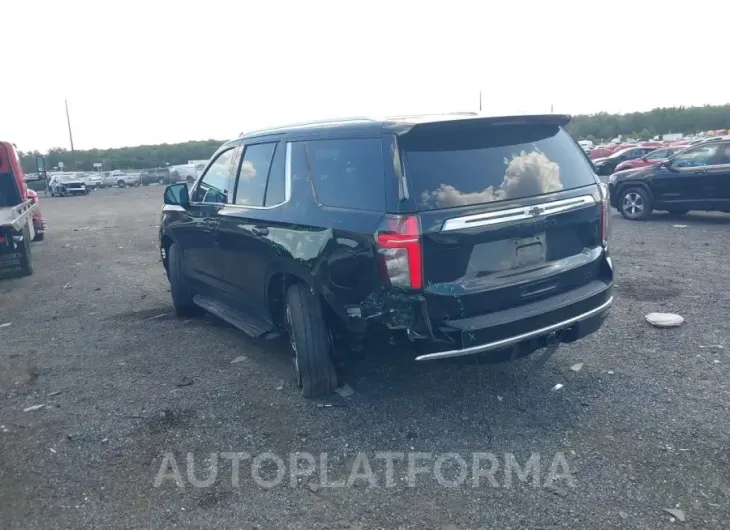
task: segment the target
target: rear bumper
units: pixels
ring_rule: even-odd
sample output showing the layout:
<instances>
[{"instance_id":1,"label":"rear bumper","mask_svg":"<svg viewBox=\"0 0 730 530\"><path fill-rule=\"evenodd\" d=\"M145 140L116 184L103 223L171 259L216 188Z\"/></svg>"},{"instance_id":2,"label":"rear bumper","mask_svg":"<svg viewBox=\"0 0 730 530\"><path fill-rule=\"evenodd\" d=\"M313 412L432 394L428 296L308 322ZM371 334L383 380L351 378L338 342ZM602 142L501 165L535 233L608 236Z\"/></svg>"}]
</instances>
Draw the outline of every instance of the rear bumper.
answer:
<instances>
[{"instance_id":1,"label":"rear bumper","mask_svg":"<svg viewBox=\"0 0 730 530\"><path fill-rule=\"evenodd\" d=\"M548 325L496 340L464 348L441 351L417 356L417 361L442 359L476 354L508 348L536 339L542 339L557 333L569 331L569 342L582 338L598 330L611 307L613 303L613 296L609 295L608 299L596 307L574 316Z\"/></svg>"}]
</instances>

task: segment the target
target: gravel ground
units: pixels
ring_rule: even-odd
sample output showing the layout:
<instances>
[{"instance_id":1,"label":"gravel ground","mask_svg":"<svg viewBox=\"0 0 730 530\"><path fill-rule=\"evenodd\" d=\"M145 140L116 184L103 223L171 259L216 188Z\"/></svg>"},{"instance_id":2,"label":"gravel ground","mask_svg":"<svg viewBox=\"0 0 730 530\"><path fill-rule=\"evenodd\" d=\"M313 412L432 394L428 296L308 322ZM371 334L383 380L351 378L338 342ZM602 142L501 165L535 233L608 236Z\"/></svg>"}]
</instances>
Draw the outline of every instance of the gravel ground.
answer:
<instances>
[{"instance_id":1,"label":"gravel ground","mask_svg":"<svg viewBox=\"0 0 730 530\"><path fill-rule=\"evenodd\" d=\"M354 396L308 401L298 395L282 341L254 342L216 319L179 320L172 316L167 282L158 259L156 235L161 189L100 190L87 197L41 200L50 227L46 241L33 244L36 273L28 278L0 281L0 327L0 370L0 528L154 528L187 527L304 529L631 528L730 528L730 323L730 268L727 264L730 215L692 214L678 220L659 214L650 222L628 223L614 214L612 251L617 268L616 305L602 330L578 344L563 346L531 380L526 378L531 359L500 365L413 363L408 352L384 350L353 359L343 368L344 380L355 390ZM239 484L234 487L230 460L219 459L219 473L208 487L193 487L185 455L196 458L198 479L206 478L205 467L221 452L274 453L284 459L286 471L282 484L267 489L251 477L251 461L241 461ZM446 488L428 471L408 485L406 462L395 460L393 485L387 487L383 461L375 452L432 452L422 463L433 470L436 456L458 452L467 462L467 482ZM367 456L378 485L359 480L350 487L319 487L323 474L290 484L289 453L327 454L329 482L348 476L360 452ZM473 488L472 457L473 452L492 454L498 468L492 485L486 477ZM675 311L687 319L682 328L655 330L643 318L651 311ZM540 471L522 480L509 470L510 454L523 469L531 456L540 454ZM172 454L181 474L181 488L169 467L160 487L153 485L166 454ZM681 508L687 521L672 522L664 508ZM452 458L440 469L448 480L457 469ZM560 476L545 488L552 463ZM270 461L260 474L268 479L275 470Z\"/></svg>"}]
</instances>

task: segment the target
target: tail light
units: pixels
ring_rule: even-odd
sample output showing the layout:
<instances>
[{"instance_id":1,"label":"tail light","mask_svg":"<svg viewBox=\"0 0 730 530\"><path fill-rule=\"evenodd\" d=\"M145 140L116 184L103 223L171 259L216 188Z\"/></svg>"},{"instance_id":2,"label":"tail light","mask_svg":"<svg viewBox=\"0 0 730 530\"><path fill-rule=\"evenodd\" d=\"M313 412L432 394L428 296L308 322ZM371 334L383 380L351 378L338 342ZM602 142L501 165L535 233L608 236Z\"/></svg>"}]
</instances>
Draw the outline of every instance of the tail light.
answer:
<instances>
[{"instance_id":1,"label":"tail light","mask_svg":"<svg viewBox=\"0 0 730 530\"><path fill-rule=\"evenodd\" d=\"M600 186L601 190L601 229L602 245L607 248L610 231L610 220L609 197L609 192L607 184L601 182Z\"/></svg>"},{"instance_id":2,"label":"tail light","mask_svg":"<svg viewBox=\"0 0 730 530\"><path fill-rule=\"evenodd\" d=\"M382 221L376 233L376 240L379 266L383 277L389 284L395 287L418 289L423 288L423 275L420 222L417 216L402 216L388 215Z\"/></svg>"}]
</instances>

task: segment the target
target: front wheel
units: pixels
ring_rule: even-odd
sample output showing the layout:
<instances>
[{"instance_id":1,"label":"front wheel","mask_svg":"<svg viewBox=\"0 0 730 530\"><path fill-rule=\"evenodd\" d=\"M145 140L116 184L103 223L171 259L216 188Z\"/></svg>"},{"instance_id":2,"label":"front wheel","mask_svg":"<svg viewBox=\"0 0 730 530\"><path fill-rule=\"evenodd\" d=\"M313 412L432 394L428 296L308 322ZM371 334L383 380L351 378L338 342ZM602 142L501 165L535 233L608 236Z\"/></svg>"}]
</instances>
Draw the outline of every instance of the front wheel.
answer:
<instances>
[{"instance_id":1,"label":"front wheel","mask_svg":"<svg viewBox=\"0 0 730 530\"><path fill-rule=\"evenodd\" d=\"M121 180L119 180L118 183L117 182L119 188L124 188L126 184L125 181Z\"/></svg>"},{"instance_id":2,"label":"front wheel","mask_svg":"<svg viewBox=\"0 0 730 530\"><path fill-rule=\"evenodd\" d=\"M171 288L170 290L174 309L177 316L185 317L197 315L202 313L201 309L193 303L193 295L183 269L182 256L179 248L177 244L173 243L169 248L167 252L168 266L168 276Z\"/></svg>"},{"instance_id":3,"label":"front wheel","mask_svg":"<svg viewBox=\"0 0 730 530\"><path fill-rule=\"evenodd\" d=\"M293 356L293 362L297 383L303 396L308 397L318 397L325 396L333 392L337 387L337 373L330 353L332 348L330 335L321 305L316 295L307 285L297 283L288 288L286 300L286 324Z\"/></svg>"},{"instance_id":4,"label":"front wheel","mask_svg":"<svg viewBox=\"0 0 730 530\"><path fill-rule=\"evenodd\" d=\"M651 199L649 195L644 189L636 187L637 188L628 188L621 191L618 201L618 209L622 216L629 220L646 220L652 213L653 208Z\"/></svg>"}]
</instances>

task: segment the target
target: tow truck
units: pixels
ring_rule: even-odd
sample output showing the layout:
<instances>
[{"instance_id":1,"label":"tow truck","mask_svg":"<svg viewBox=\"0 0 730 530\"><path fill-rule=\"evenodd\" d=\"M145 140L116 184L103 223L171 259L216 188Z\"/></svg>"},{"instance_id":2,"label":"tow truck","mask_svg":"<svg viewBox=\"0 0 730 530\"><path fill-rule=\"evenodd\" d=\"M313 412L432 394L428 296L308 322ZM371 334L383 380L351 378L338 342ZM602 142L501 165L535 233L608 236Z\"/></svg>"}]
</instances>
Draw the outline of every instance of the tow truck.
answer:
<instances>
[{"instance_id":1,"label":"tow truck","mask_svg":"<svg viewBox=\"0 0 730 530\"><path fill-rule=\"evenodd\" d=\"M40 212L37 194L27 189L25 177L15 145L9 142L0 141L0 278L18 277L31 275L33 271L30 246L31 241L42 239L45 228ZM39 178L47 178L44 158L40 156L36 158Z\"/></svg>"}]
</instances>

